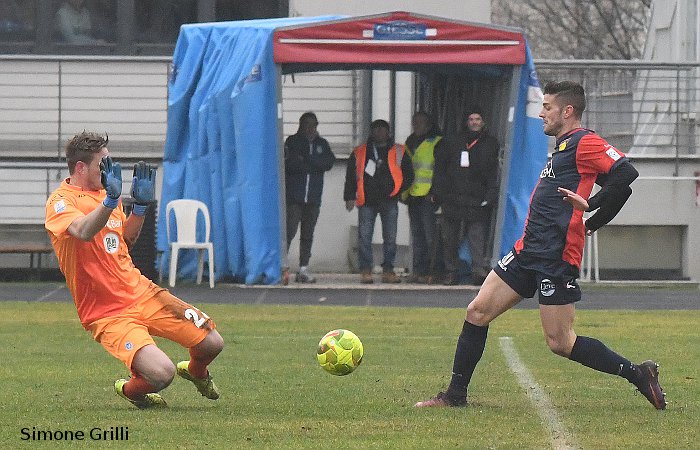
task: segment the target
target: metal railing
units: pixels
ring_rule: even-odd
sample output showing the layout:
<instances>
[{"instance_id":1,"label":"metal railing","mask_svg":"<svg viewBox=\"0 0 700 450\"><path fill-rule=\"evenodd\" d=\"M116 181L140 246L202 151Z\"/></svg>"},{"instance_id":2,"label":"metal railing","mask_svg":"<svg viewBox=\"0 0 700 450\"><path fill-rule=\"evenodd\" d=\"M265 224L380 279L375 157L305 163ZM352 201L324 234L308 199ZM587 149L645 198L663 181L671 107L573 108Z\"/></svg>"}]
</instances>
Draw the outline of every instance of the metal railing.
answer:
<instances>
[{"instance_id":1,"label":"metal railing","mask_svg":"<svg viewBox=\"0 0 700 450\"><path fill-rule=\"evenodd\" d=\"M84 129L109 132L111 141L118 144L127 152L138 152L146 156L161 155L166 126L167 110L167 81L170 57L96 57L13 55L0 55L0 104L4 105L0 113L0 156L18 158L61 157L65 140Z\"/></svg>"},{"instance_id":2,"label":"metal railing","mask_svg":"<svg viewBox=\"0 0 700 450\"><path fill-rule=\"evenodd\" d=\"M109 131L111 141L126 152L139 153L147 157L159 157L162 153L167 121L167 83L171 57L0 55L0 156L16 158L27 157L61 157L64 140L85 128ZM634 156L662 156L678 158L685 155L698 155L696 138L700 105L700 63L672 63L640 61L561 60L535 60L541 84L551 80L572 79L581 82L586 89L588 105L583 124L594 129L614 145ZM337 99L327 115L338 125L331 133L334 142L352 148L363 125L357 102L367 84L357 82L358 76L353 73L347 86L329 85L316 89L284 82L283 101L289 104L290 112L285 118L291 128L298 118L296 109L305 103L322 106L330 98ZM300 79L317 80L317 75L299 75ZM339 106L348 107L350 111L338 111Z\"/></svg>"},{"instance_id":3,"label":"metal railing","mask_svg":"<svg viewBox=\"0 0 700 450\"><path fill-rule=\"evenodd\" d=\"M65 163L22 163L2 162L0 166L0 211L0 224L43 224L45 219L43 206L51 192L59 186L68 173Z\"/></svg>"},{"instance_id":4,"label":"metal railing","mask_svg":"<svg viewBox=\"0 0 700 450\"><path fill-rule=\"evenodd\" d=\"M63 147L67 139L84 129L109 133L110 143L122 154L154 158L162 158L167 122L168 79L171 63L171 57L75 56L0 55L0 144L0 158L41 158L59 160L63 155ZM361 81L362 75L359 71L335 71L285 76L283 80L283 107L286 135L295 132L300 114L311 109L316 111L324 126L324 136L342 153L349 153L360 137L362 126L366 120L358 109L358 98L365 86Z\"/></svg>"},{"instance_id":5,"label":"metal railing","mask_svg":"<svg viewBox=\"0 0 700 450\"><path fill-rule=\"evenodd\" d=\"M696 138L700 105L700 62L676 63L640 61L558 60L535 60L539 80L543 86L549 81L573 80L582 84L586 90L587 108L584 114L584 125L595 130L609 142L632 156L662 156L676 158L676 176L678 172L679 157L686 155L698 155Z\"/></svg>"}]
</instances>

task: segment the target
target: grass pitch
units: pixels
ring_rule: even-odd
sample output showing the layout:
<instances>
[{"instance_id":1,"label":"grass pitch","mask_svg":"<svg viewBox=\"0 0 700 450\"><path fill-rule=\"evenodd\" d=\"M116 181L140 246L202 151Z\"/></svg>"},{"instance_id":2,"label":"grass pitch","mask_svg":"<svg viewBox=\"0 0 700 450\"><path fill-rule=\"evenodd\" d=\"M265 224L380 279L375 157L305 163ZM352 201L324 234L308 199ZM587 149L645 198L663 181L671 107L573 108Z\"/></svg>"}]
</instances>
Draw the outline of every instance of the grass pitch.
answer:
<instances>
[{"instance_id":1,"label":"grass pitch","mask_svg":"<svg viewBox=\"0 0 700 450\"><path fill-rule=\"evenodd\" d=\"M117 448L405 448L552 448L551 437L507 364L498 344L499 336L511 336L518 354L551 401L564 426L581 448L697 448L700 436L700 311L578 311L577 333L596 337L635 362L653 357L661 364L661 383L668 394L669 408L659 413L622 378L602 374L551 354L543 341L537 310L510 310L491 325L486 351L471 384L468 408L415 410L412 404L433 395L448 384L455 344L463 319L464 310L317 306L204 305L204 310L214 319L228 346L210 369L223 395L217 402L200 397L192 384L177 377L163 393L170 406L165 410L137 410L115 395L112 381L128 374L122 364L110 356L81 329L73 304L0 302L0 340L3 344L0 382L0 448L112 447ZM351 329L362 339L365 349L363 364L352 374L341 378L327 374L315 362L317 340L334 327ZM128 427L128 440L49 442L23 439L22 428L44 430L89 431L94 428ZM187 351L168 341L157 341L175 362L187 358Z\"/></svg>"}]
</instances>

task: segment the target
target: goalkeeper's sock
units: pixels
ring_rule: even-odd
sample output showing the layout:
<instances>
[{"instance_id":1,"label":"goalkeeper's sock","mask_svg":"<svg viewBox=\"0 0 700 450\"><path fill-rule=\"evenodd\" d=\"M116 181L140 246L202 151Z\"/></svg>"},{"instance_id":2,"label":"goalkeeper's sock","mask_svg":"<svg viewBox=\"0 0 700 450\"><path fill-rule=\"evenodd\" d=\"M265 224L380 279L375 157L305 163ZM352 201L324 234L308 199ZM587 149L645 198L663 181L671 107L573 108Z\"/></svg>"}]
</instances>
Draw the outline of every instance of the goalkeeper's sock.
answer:
<instances>
[{"instance_id":1,"label":"goalkeeper's sock","mask_svg":"<svg viewBox=\"0 0 700 450\"><path fill-rule=\"evenodd\" d=\"M597 339L578 335L570 354L569 359L591 368L602 372L620 376L626 379L632 383L636 382L640 374L635 364L613 351Z\"/></svg>"},{"instance_id":2,"label":"goalkeeper's sock","mask_svg":"<svg viewBox=\"0 0 700 450\"><path fill-rule=\"evenodd\" d=\"M192 377L199 379L203 379L207 378L209 374L208 369L208 365L212 362L215 357L205 355L199 351L194 348L189 348L190 358L190 362L188 367L188 371Z\"/></svg>"},{"instance_id":3,"label":"goalkeeper's sock","mask_svg":"<svg viewBox=\"0 0 700 450\"><path fill-rule=\"evenodd\" d=\"M138 375L134 375L123 387L123 392L125 396L132 400L139 400L143 398L146 394L156 392L156 389L143 377Z\"/></svg>"},{"instance_id":4,"label":"goalkeeper's sock","mask_svg":"<svg viewBox=\"0 0 700 450\"><path fill-rule=\"evenodd\" d=\"M465 320L462 331L458 339L453 365L451 381L447 391L448 395L456 397L464 397L473 372L483 353L485 346L488 330L488 326L477 326Z\"/></svg>"}]
</instances>

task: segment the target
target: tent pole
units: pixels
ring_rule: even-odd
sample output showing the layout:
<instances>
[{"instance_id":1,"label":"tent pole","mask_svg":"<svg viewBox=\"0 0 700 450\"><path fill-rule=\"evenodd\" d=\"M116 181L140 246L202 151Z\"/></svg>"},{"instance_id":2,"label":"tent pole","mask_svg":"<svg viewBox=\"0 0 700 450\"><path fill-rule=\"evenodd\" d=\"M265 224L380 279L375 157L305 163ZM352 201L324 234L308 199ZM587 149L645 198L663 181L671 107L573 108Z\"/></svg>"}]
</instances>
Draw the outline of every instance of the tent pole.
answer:
<instances>
[{"instance_id":1,"label":"tent pole","mask_svg":"<svg viewBox=\"0 0 700 450\"><path fill-rule=\"evenodd\" d=\"M390 72L390 84L389 88L390 102L390 116L388 119L392 130L392 134L395 135L396 129L396 71L392 70Z\"/></svg>"},{"instance_id":2,"label":"tent pole","mask_svg":"<svg viewBox=\"0 0 700 450\"><path fill-rule=\"evenodd\" d=\"M280 228L279 239L279 244L281 259L281 280L283 284L288 284L289 266L287 251L286 232L286 198L285 175L284 148L283 118L282 99L282 70L281 65L275 64L277 80L276 79L277 113L277 131L278 137L277 141L278 165L278 178L279 192L278 201L280 214L279 215L279 224Z\"/></svg>"},{"instance_id":3,"label":"tent pole","mask_svg":"<svg viewBox=\"0 0 700 450\"><path fill-rule=\"evenodd\" d=\"M496 216L496 225L494 231L493 245L491 255L491 266L495 265L500 258L500 251L502 243L502 232L506 209L506 205L512 149L513 131L516 109L519 97L519 91L522 66L513 66L513 75L511 81L510 88L508 114L507 120L509 124L503 145L502 163L500 174L500 180L499 197Z\"/></svg>"}]
</instances>

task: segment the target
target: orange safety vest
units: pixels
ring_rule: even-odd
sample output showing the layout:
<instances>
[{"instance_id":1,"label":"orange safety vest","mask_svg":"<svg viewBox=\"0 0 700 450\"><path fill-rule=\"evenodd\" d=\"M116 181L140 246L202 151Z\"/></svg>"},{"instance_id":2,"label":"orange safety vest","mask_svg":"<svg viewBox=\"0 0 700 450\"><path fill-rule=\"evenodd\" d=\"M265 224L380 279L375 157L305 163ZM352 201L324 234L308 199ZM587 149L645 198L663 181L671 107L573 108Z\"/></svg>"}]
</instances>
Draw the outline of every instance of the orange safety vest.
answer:
<instances>
[{"instance_id":1,"label":"orange safety vest","mask_svg":"<svg viewBox=\"0 0 700 450\"><path fill-rule=\"evenodd\" d=\"M387 158L391 175L394 183L394 189L389 196L392 197L398 194L403 181L403 177L401 169L401 161L405 152L405 147L400 144L395 144L389 149ZM356 160L356 175L357 191L356 206L363 206L365 202L364 181L365 166L366 160L366 143L355 148L354 152Z\"/></svg>"}]
</instances>

